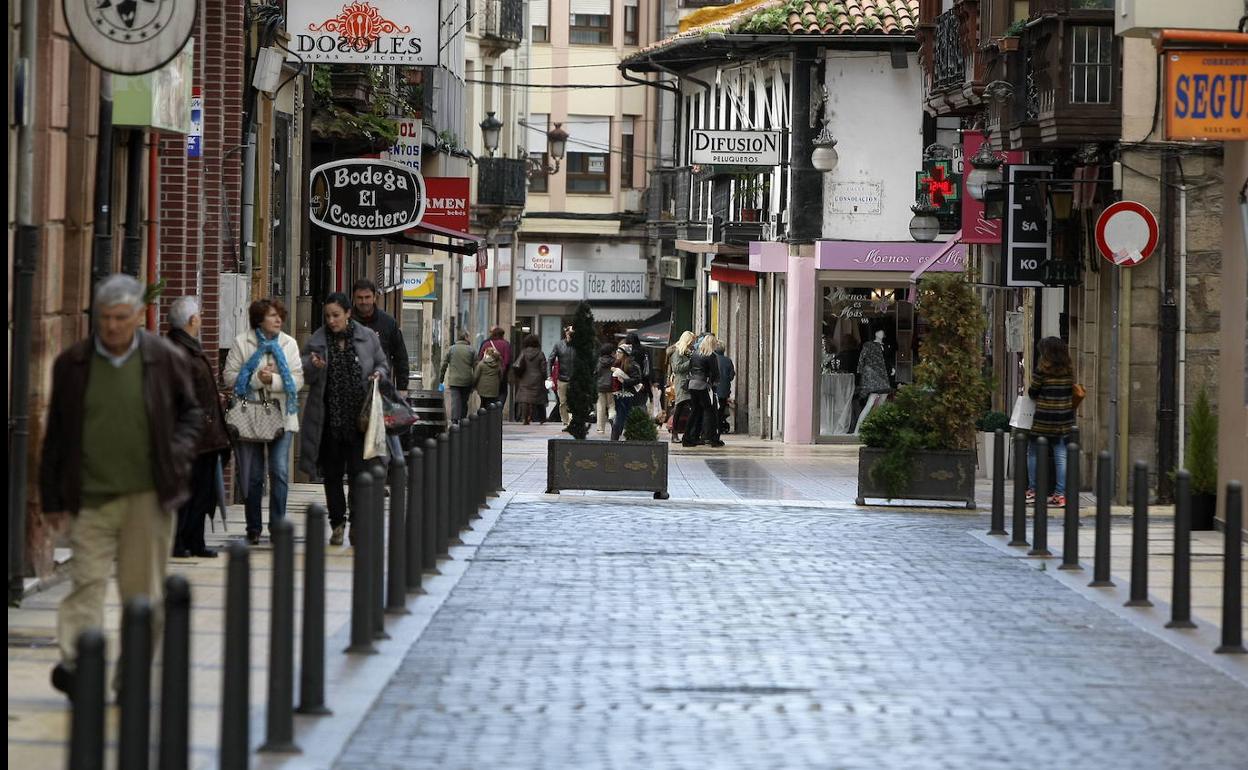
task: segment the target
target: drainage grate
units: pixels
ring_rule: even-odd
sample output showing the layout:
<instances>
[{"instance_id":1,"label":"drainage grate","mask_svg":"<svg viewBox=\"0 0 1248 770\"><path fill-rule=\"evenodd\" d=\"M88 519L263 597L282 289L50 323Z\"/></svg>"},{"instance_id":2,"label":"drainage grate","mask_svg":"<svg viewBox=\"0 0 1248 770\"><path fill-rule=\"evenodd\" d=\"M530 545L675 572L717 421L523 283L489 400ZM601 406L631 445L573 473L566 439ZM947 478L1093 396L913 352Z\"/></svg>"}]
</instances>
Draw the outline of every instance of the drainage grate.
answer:
<instances>
[{"instance_id":1,"label":"drainage grate","mask_svg":"<svg viewBox=\"0 0 1248 770\"><path fill-rule=\"evenodd\" d=\"M811 688L767 686L703 686L701 687L662 687L650 688L648 692L660 694L676 694L681 693L690 694L741 695L771 696L782 695L800 695L812 692Z\"/></svg>"}]
</instances>

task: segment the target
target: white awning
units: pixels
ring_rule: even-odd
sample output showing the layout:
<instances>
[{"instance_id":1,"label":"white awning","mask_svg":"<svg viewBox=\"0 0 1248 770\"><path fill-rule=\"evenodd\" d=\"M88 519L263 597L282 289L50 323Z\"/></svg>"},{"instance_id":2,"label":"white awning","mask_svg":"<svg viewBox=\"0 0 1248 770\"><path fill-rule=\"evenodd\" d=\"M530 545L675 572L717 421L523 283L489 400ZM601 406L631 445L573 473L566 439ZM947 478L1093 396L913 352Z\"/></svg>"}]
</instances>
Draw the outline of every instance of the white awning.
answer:
<instances>
[{"instance_id":1,"label":"white awning","mask_svg":"<svg viewBox=\"0 0 1248 770\"><path fill-rule=\"evenodd\" d=\"M576 115L568 115L568 122L562 127L568 132L569 136L567 147L569 151L596 154L607 154L611 145L610 128L610 116Z\"/></svg>"},{"instance_id":2,"label":"white awning","mask_svg":"<svg viewBox=\"0 0 1248 770\"><path fill-rule=\"evenodd\" d=\"M570 0L570 13L576 15L598 15L611 16L611 0Z\"/></svg>"},{"instance_id":3,"label":"white awning","mask_svg":"<svg viewBox=\"0 0 1248 770\"><path fill-rule=\"evenodd\" d=\"M532 0L529 4L530 12L530 26L548 26L549 20L549 4L548 0Z\"/></svg>"},{"instance_id":4,"label":"white awning","mask_svg":"<svg viewBox=\"0 0 1248 770\"><path fill-rule=\"evenodd\" d=\"M591 308L595 322L614 322L637 321L648 319L656 313L659 308L649 307L636 308L630 307L604 307L596 306L591 303Z\"/></svg>"}]
</instances>

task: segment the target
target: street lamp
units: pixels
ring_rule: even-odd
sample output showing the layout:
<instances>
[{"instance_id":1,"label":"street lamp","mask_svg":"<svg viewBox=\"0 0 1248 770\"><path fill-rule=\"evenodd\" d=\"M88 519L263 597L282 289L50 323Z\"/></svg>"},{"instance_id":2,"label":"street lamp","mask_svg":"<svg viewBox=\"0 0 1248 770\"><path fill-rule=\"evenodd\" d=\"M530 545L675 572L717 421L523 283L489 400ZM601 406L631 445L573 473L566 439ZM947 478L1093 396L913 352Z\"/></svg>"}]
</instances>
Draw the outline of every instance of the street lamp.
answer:
<instances>
[{"instance_id":1,"label":"street lamp","mask_svg":"<svg viewBox=\"0 0 1248 770\"><path fill-rule=\"evenodd\" d=\"M818 136L812 141L813 150L811 156L812 166L821 173L830 173L835 170L839 160L839 156L835 148L837 141L833 136L830 127L825 125Z\"/></svg>"},{"instance_id":2,"label":"street lamp","mask_svg":"<svg viewBox=\"0 0 1248 770\"><path fill-rule=\"evenodd\" d=\"M500 133L503 123L495 117L495 113L489 110L485 119L479 123L482 133L484 149L492 158L499 147Z\"/></svg>"},{"instance_id":3,"label":"street lamp","mask_svg":"<svg viewBox=\"0 0 1248 770\"><path fill-rule=\"evenodd\" d=\"M990 187L1002 184L1002 159L990 149L986 138L970 161L972 169L966 180L967 191L972 198L977 201L984 201Z\"/></svg>"},{"instance_id":4,"label":"street lamp","mask_svg":"<svg viewBox=\"0 0 1248 770\"><path fill-rule=\"evenodd\" d=\"M940 233L940 222L936 215L940 209L932 203L927 193L920 193L915 203L911 208L914 215L909 224L909 230L913 239L918 242L932 242Z\"/></svg>"},{"instance_id":5,"label":"street lamp","mask_svg":"<svg viewBox=\"0 0 1248 770\"><path fill-rule=\"evenodd\" d=\"M544 163L530 159L528 163L527 173L530 178L552 175L559 172L561 163L565 155L569 134L561 128L562 124L557 122L552 129L547 132L548 147L547 154L553 161L552 166Z\"/></svg>"}]
</instances>

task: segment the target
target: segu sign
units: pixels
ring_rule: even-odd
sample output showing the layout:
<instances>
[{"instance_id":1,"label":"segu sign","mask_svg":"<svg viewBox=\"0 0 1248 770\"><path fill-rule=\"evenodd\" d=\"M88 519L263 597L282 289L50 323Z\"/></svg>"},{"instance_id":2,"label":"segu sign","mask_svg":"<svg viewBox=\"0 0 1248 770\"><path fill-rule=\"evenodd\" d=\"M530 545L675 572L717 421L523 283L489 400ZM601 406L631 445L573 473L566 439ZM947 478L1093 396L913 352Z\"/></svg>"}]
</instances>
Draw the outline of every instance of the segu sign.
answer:
<instances>
[{"instance_id":1,"label":"segu sign","mask_svg":"<svg viewBox=\"0 0 1248 770\"><path fill-rule=\"evenodd\" d=\"M425 210L426 198L424 182L421 174L404 165L389 161L370 159L349 159L331 162L317 167L311 171L311 220L320 227L341 234L363 236L378 236L408 229L420 223Z\"/></svg>"},{"instance_id":2,"label":"segu sign","mask_svg":"<svg viewBox=\"0 0 1248 770\"><path fill-rule=\"evenodd\" d=\"M780 162L780 131L714 130L695 129L690 132L691 164L778 166Z\"/></svg>"}]
</instances>

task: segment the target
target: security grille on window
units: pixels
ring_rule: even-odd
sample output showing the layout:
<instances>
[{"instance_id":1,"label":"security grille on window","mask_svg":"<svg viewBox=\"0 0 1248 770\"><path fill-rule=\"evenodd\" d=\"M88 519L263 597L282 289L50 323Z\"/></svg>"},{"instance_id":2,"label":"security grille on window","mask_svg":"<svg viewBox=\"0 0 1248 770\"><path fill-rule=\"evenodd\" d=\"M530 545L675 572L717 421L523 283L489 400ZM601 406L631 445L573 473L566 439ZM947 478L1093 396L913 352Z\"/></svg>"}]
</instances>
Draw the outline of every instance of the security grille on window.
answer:
<instances>
[{"instance_id":1,"label":"security grille on window","mask_svg":"<svg viewBox=\"0 0 1248 770\"><path fill-rule=\"evenodd\" d=\"M611 0L571 0L569 9L570 15L569 42L573 44L590 45L613 45L612 34Z\"/></svg>"},{"instance_id":2,"label":"security grille on window","mask_svg":"<svg viewBox=\"0 0 1248 770\"><path fill-rule=\"evenodd\" d=\"M566 190L571 193L607 193L610 189L610 154L611 118L606 116L569 115L566 129L570 135L567 146L566 171Z\"/></svg>"},{"instance_id":3,"label":"security grille on window","mask_svg":"<svg viewBox=\"0 0 1248 770\"><path fill-rule=\"evenodd\" d=\"M532 35L532 42L538 43L549 42L549 0L532 0L529 4L530 24Z\"/></svg>"},{"instance_id":4,"label":"security grille on window","mask_svg":"<svg viewBox=\"0 0 1248 770\"><path fill-rule=\"evenodd\" d=\"M625 45L637 45L639 41L638 31L639 25L639 17L638 0L624 0L623 15L624 13L624 37L623 41Z\"/></svg>"},{"instance_id":5,"label":"security grille on window","mask_svg":"<svg viewBox=\"0 0 1248 770\"><path fill-rule=\"evenodd\" d=\"M1073 104L1106 104L1112 102L1112 79L1113 27L1107 26L1080 25L1072 27L1072 53L1070 99Z\"/></svg>"},{"instance_id":6,"label":"security grille on window","mask_svg":"<svg viewBox=\"0 0 1248 770\"><path fill-rule=\"evenodd\" d=\"M622 119L620 159L621 187L628 189L634 188L634 156L635 152L634 135L634 127L636 119L634 116L626 116Z\"/></svg>"},{"instance_id":7,"label":"security grille on window","mask_svg":"<svg viewBox=\"0 0 1248 770\"><path fill-rule=\"evenodd\" d=\"M531 113L526 121L528 125L525 129L525 146L530 160L540 164L543 169L548 168L548 148L549 114L541 113ZM529 192L548 193L548 177L544 174L537 174L530 179Z\"/></svg>"}]
</instances>

